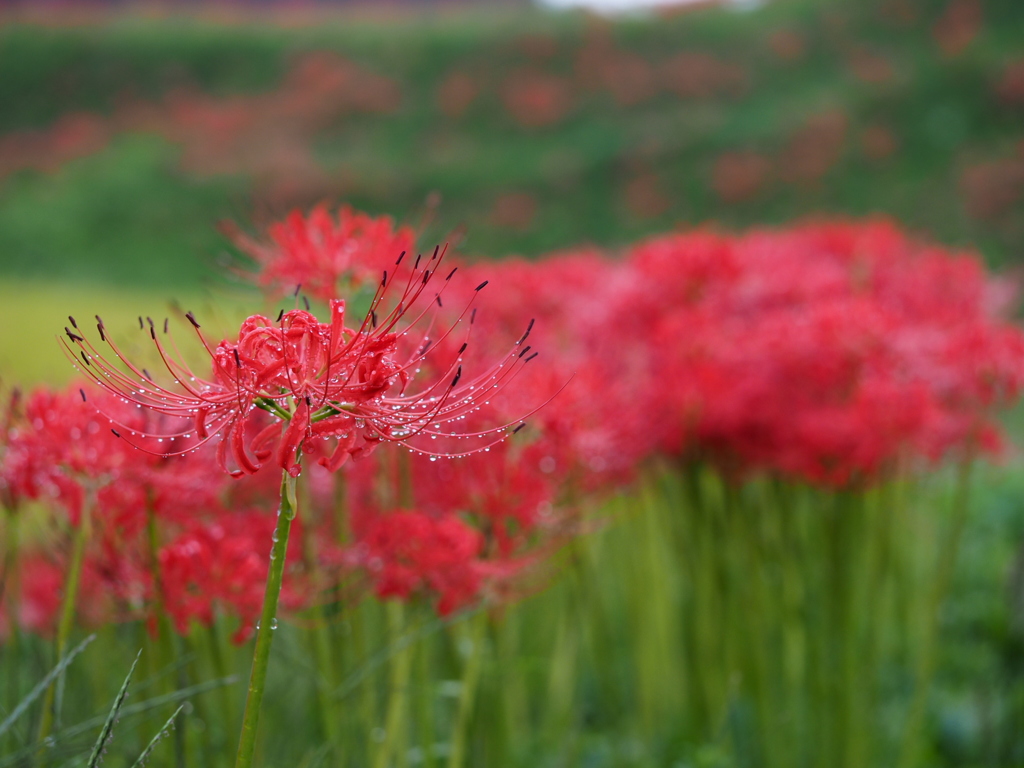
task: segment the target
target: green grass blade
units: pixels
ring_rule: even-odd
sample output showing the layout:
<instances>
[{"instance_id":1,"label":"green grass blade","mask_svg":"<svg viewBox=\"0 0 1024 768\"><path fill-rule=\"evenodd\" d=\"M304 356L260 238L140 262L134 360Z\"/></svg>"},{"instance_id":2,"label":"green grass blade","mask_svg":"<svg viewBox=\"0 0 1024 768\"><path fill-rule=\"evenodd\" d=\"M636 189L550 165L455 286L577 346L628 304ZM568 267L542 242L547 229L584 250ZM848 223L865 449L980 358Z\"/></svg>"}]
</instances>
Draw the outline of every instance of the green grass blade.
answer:
<instances>
[{"instance_id":1,"label":"green grass blade","mask_svg":"<svg viewBox=\"0 0 1024 768\"><path fill-rule=\"evenodd\" d=\"M96 768L99 764L103 750L111 737L115 721L120 711L127 694L130 682L142 653L140 649L120 689L109 714L94 745L88 764L88 768Z\"/></svg>"},{"instance_id":2,"label":"green grass blade","mask_svg":"<svg viewBox=\"0 0 1024 768\"><path fill-rule=\"evenodd\" d=\"M185 704L181 704L164 724L132 765L132 768L141 768L145 761L149 756L159 741L166 736L175 719L185 708Z\"/></svg>"},{"instance_id":3,"label":"green grass blade","mask_svg":"<svg viewBox=\"0 0 1024 768\"><path fill-rule=\"evenodd\" d=\"M95 634L87 637L77 646L62 657L57 664L14 709L0 725L0 736L4 735L25 712L35 700L39 698L56 678L63 673L73 660L79 654L96 638Z\"/></svg>"}]
</instances>

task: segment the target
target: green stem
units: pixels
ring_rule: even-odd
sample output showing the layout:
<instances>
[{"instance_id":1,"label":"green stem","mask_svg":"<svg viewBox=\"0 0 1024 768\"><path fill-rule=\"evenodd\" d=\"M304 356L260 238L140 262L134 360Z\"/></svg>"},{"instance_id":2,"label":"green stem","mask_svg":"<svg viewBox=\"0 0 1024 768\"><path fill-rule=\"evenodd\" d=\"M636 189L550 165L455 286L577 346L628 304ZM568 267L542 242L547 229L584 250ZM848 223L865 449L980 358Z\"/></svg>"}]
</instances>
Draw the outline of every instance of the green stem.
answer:
<instances>
[{"instance_id":1,"label":"green stem","mask_svg":"<svg viewBox=\"0 0 1024 768\"><path fill-rule=\"evenodd\" d=\"M250 768L253 760L261 705L269 661L269 656L277 621L276 616L284 572L288 540L292 521L297 513L295 478L284 472L281 489L281 497L260 621L257 625L255 649L235 766L239 768Z\"/></svg>"},{"instance_id":2,"label":"green stem","mask_svg":"<svg viewBox=\"0 0 1024 768\"><path fill-rule=\"evenodd\" d=\"M930 680L934 671L938 630L939 612L950 586L960 541L968 515L968 503L972 462L969 458L960 466L951 511L952 516L950 532L939 553L936 572L928 596L925 632L918 649L914 697L910 706L898 763L898 768L910 768L920 762L921 741L920 736L926 711Z\"/></svg>"},{"instance_id":3,"label":"green stem","mask_svg":"<svg viewBox=\"0 0 1024 768\"><path fill-rule=\"evenodd\" d=\"M87 500L83 507L78 527L74 530L72 555L68 570L56 638L56 657L59 662L66 652L75 614L75 608L84 558L85 549L89 533L91 500ZM54 681L47 689L44 700L43 709L38 735L38 741L43 744L49 736L54 723L54 702L58 681Z\"/></svg>"},{"instance_id":4,"label":"green stem","mask_svg":"<svg viewBox=\"0 0 1024 768\"><path fill-rule=\"evenodd\" d=\"M403 643L404 621L404 606L400 601L390 601L387 606L387 613L390 641L394 649L389 668L390 674L388 700L384 728L384 740L376 754L374 762L375 768L386 768L390 763L390 758L397 754L403 763L405 740L405 718L413 648Z\"/></svg>"},{"instance_id":5,"label":"green stem","mask_svg":"<svg viewBox=\"0 0 1024 768\"><path fill-rule=\"evenodd\" d=\"M20 519L16 509L7 508L7 516L5 561L3 571L3 595L6 599L7 613L10 629L10 634L6 650L7 662L8 712L12 711L20 701L19 673L22 661L20 657L20 612L19 608L20 586L18 575L18 560ZM13 753L17 745L17 737L12 729L9 747Z\"/></svg>"},{"instance_id":6,"label":"green stem","mask_svg":"<svg viewBox=\"0 0 1024 768\"><path fill-rule=\"evenodd\" d=\"M317 707L322 733L333 752L333 758L338 761L341 755L341 741L338 730L342 722L333 693L339 684L335 671L334 658L331 652L332 643L327 611L318 599L309 612L314 625L309 637L312 653L316 661L319 677L316 688ZM303 527L301 537L304 572L317 584L322 582L315 550L314 537L314 528L311 524ZM299 483L297 489L298 498L308 522L313 507L308 501L308 489L306 483Z\"/></svg>"},{"instance_id":7,"label":"green stem","mask_svg":"<svg viewBox=\"0 0 1024 768\"><path fill-rule=\"evenodd\" d=\"M448 768L462 768L465 761L467 732L474 705L476 691L479 681L483 658L482 640L487 620L487 612L482 610L469 619L469 637L471 645L463 670L459 692L458 708L452 734L448 763Z\"/></svg>"}]
</instances>

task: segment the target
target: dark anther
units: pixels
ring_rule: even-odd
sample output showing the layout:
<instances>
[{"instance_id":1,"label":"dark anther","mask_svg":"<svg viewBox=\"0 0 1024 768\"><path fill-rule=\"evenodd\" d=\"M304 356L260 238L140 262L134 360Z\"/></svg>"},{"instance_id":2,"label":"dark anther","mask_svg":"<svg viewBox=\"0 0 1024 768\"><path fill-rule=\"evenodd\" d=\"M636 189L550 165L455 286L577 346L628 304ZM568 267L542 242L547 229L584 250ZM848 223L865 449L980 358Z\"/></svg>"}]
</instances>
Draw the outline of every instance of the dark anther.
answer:
<instances>
[{"instance_id":1,"label":"dark anther","mask_svg":"<svg viewBox=\"0 0 1024 768\"><path fill-rule=\"evenodd\" d=\"M435 298L436 302L439 307L443 307L442 301L440 296L438 293Z\"/></svg>"},{"instance_id":2,"label":"dark anther","mask_svg":"<svg viewBox=\"0 0 1024 768\"><path fill-rule=\"evenodd\" d=\"M450 280L452 277L456 272L458 268L459 267L454 267L451 271L447 277L446 276L446 281Z\"/></svg>"},{"instance_id":3,"label":"dark anther","mask_svg":"<svg viewBox=\"0 0 1024 768\"><path fill-rule=\"evenodd\" d=\"M539 354L538 352L535 352L525 359L524 364L529 362Z\"/></svg>"},{"instance_id":4,"label":"dark anther","mask_svg":"<svg viewBox=\"0 0 1024 768\"><path fill-rule=\"evenodd\" d=\"M417 270L419 265L422 258L422 254L418 254L416 260L414 264L414 271L416 268Z\"/></svg>"},{"instance_id":5,"label":"dark anther","mask_svg":"<svg viewBox=\"0 0 1024 768\"><path fill-rule=\"evenodd\" d=\"M431 257L431 261L437 259L439 252L439 245L435 245L435 247L433 253Z\"/></svg>"},{"instance_id":6,"label":"dark anther","mask_svg":"<svg viewBox=\"0 0 1024 768\"><path fill-rule=\"evenodd\" d=\"M68 318L73 328L78 329L78 327L74 317L69 315Z\"/></svg>"},{"instance_id":7,"label":"dark anther","mask_svg":"<svg viewBox=\"0 0 1024 768\"><path fill-rule=\"evenodd\" d=\"M470 316L470 324L472 324L475 322L475 318L477 310L477 308L473 308L473 309Z\"/></svg>"},{"instance_id":8,"label":"dark anther","mask_svg":"<svg viewBox=\"0 0 1024 768\"><path fill-rule=\"evenodd\" d=\"M240 368L241 367L241 363L239 354L237 348L232 350L236 364L236 366Z\"/></svg>"},{"instance_id":9,"label":"dark anther","mask_svg":"<svg viewBox=\"0 0 1024 768\"><path fill-rule=\"evenodd\" d=\"M425 355L432 345L432 341L428 339L423 344L417 354L420 356Z\"/></svg>"},{"instance_id":10,"label":"dark anther","mask_svg":"<svg viewBox=\"0 0 1024 768\"><path fill-rule=\"evenodd\" d=\"M423 285L427 283L431 274L430 270L426 270L423 274L423 280L422 278Z\"/></svg>"},{"instance_id":11,"label":"dark anther","mask_svg":"<svg viewBox=\"0 0 1024 768\"><path fill-rule=\"evenodd\" d=\"M88 358L85 353L84 350L79 352L81 353L80 354L83 360L83 361L86 365L90 365Z\"/></svg>"},{"instance_id":12,"label":"dark anther","mask_svg":"<svg viewBox=\"0 0 1024 768\"><path fill-rule=\"evenodd\" d=\"M387 273L386 269L383 273L383 277L381 282L381 286L386 286L387 277Z\"/></svg>"},{"instance_id":13,"label":"dark anther","mask_svg":"<svg viewBox=\"0 0 1024 768\"><path fill-rule=\"evenodd\" d=\"M166 335L168 333L169 323L169 318L165 318L163 326L163 331Z\"/></svg>"},{"instance_id":14,"label":"dark anther","mask_svg":"<svg viewBox=\"0 0 1024 768\"><path fill-rule=\"evenodd\" d=\"M65 325L65 331L67 335L71 340L76 342L80 342L84 341L84 338L76 334L72 331Z\"/></svg>"},{"instance_id":15,"label":"dark anther","mask_svg":"<svg viewBox=\"0 0 1024 768\"><path fill-rule=\"evenodd\" d=\"M146 320L151 329L155 328L154 327L154 322L151 317L147 316Z\"/></svg>"},{"instance_id":16,"label":"dark anther","mask_svg":"<svg viewBox=\"0 0 1024 768\"><path fill-rule=\"evenodd\" d=\"M513 435L517 433L521 430L526 427L526 423L522 423L514 429L512 433Z\"/></svg>"},{"instance_id":17,"label":"dark anther","mask_svg":"<svg viewBox=\"0 0 1024 768\"><path fill-rule=\"evenodd\" d=\"M151 326L150 331L151 329L151 337L155 342L156 338L155 331L155 327Z\"/></svg>"},{"instance_id":18,"label":"dark anther","mask_svg":"<svg viewBox=\"0 0 1024 768\"><path fill-rule=\"evenodd\" d=\"M195 328L200 328L200 324L196 320L192 312L186 313L186 317Z\"/></svg>"},{"instance_id":19,"label":"dark anther","mask_svg":"<svg viewBox=\"0 0 1024 768\"><path fill-rule=\"evenodd\" d=\"M115 429L111 428L111 431L116 437L121 438L121 434Z\"/></svg>"},{"instance_id":20,"label":"dark anther","mask_svg":"<svg viewBox=\"0 0 1024 768\"><path fill-rule=\"evenodd\" d=\"M371 324L373 328L377 328L378 319L377 314L375 311L371 311Z\"/></svg>"},{"instance_id":21,"label":"dark anther","mask_svg":"<svg viewBox=\"0 0 1024 768\"><path fill-rule=\"evenodd\" d=\"M153 378L150 372L146 368L142 368L142 372L146 379L152 382Z\"/></svg>"},{"instance_id":22,"label":"dark anther","mask_svg":"<svg viewBox=\"0 0 1024 768\"><path fill-rule=\"evenodd\" d=\"M451 384L451 388L454 388L460 380L462 373L462 366L460 365L457 370L457 372L454 377Z\"/></svg>"},{"instance_id":23,"label":"dark anther","mask_svg":"<svg viewBox=\"0 0 1024 768\"><path fill-rule=\"evenodd\" d=\"M80 388L79 391L83 402L86 402L87 398L84 389Z\"/></svg>"},{"instance_id":24,"label":"dark anther","mask_svg":"<svg viewBox=\"0 0 1024 768\"><path fill-rule=\"evenodd\" d=\"M468 346L468 341L467 343L463 343L459 350L459 354L461 355L466 350Z\"/></svg>"},{"instance_id":25,"label":"dark anther","mask_svg":"<svg viewBox=\"0 0 1024 768\"><path fill-rule=\"evenodd\" d=\"M521 358L526 354L527 354L532 347L531 345L527 345L519 354L518 357Z\"/></svg>"},{"instance_id":26,"label":"dark anther","mask_svg":"<svg viewBox=\"0 0 1024 768\"><path fill-rule=\"evenodd\" d=\"M398 258L395 263L396 266L400 265L401 262L406 254L406 251L403 250L400 254Z\"/></svg>"},{"instance_id":27,"label":"dark anther","mask_svg":"<svg viewBox=\"0 0 1024 768\"><path fill-rule=\"evenodd\" d=\"M524 342L531 332L535 322L535 318L531 319L525 332L517 344L521 344Z\"/></svg>"},{"instance_id":28,"label":"dark anther","mask_svg":"<svg viewBox=\"0 0 1024 768\"><path fill-rule=\"evenodd\" d=\"M302 298L304 306L307 312L311 310L310 302L306 296L303 296Z\"/></svg>"},{"instance_id":29,"label":"dark anther","mask_svg":"<svg viewBox=\"0 0 1024 768\"><path fill-rule=\"evenodd\" d=\"M138 319L140 330L144 329L144 324L143 320L141 316L139 316Z\"/></svg>"},{"instance_id":30,"label":"dark anther","mask_svg":"<svg viewBox=\"0 0 1024 768\"><path fill-rule=\"evenodd\" d=\"M282 320L284 312L284 311L283 307L279 312L279 313L276 319L276 322L280 322Z\"/></svg>"},{"instance_id":31,"label":"dark anther","mask_svg":"<svg viewBox=\"0 0 1024 768\"><path fill-rule=\"evenodd\" d=\"M478 291L482 290L487 284L488 284L489 280L486 280L477 286L475 290Z\"/></svg>"},{"instance_id":32,"label":"dark anther","mask_svg":"<svg viewBox=\"0 0 1024 768\"><path fill-rule=\"evenodd\" d=\"M311 397L308 395L305 396L305 401L308 407L312 407L312 404Z\"/></svg>"},{"instance_id":33,"label":"dark anther","mask_svg":"<svg viewBox=\"0 0 1024 768\"><path fill-rule=\"evenodd\" d=\"M106 341L105 336L103 323L101 322L97 324L97 329L99 333L101 341Z\"/></svg>"},{"instance_id":34,"label":"dark anther","mask_svg":"<svg viewBox=\"0 0 1024 768\"><path fill-rule=\"evenodd\" d=\"M297 297L299 294L301 290L302 285L300 282L296 287L293 294L293 298Z\"/></svg>"}]
</instances>

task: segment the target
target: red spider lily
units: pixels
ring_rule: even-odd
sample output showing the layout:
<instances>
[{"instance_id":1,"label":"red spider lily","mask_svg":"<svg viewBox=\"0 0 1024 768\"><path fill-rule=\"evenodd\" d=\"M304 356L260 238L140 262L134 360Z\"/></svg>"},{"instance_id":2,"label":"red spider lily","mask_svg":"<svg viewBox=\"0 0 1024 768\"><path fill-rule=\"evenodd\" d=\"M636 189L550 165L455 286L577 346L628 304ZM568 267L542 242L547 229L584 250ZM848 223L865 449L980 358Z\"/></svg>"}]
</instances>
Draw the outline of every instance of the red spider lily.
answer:
<instances>
[{"instance_id":1,"label":"red spider lily","mask_svg":"<svg viewBox=\"0 0 1024 768\"><path fill-rule=\"evenodd\" d=\"M194 525L161 549L159 559L164 592L165 608L181 634L187 634L192 620L208 626L213 623L217 609L236 615L241 623L233 638L236 643L244 642L251 634L261 611L264 587L269 564L264 552L275 525L274 518L258 512L227 513L214 522ZM286 607L301 604L302 586L290 580L283 597ZM302 537L294 537L289 544L290 562L298 562L297 551Z\"/></svg>"},{"instance_id":2,"label":"red spider lily","mask_svg":"<svg viewBox=\"0 0 1024 768\"><path fill-rule=\"evenodd\" d=\"M652 390L652 405L662 417L652 424L668 452L706 452L734 467L780 471L818 483L840 486L871 481L910 459L935 460L951 452L993 449L998 442L992 409L1015 399L1024 384L1024 333L997 318L1006 303L1006 286L987 279L978 260L913 242L887 221L817 224L779 232L756 231L734 238L706 232L657 238L636 247L629 260L642 277L636 289L656 314L642 322L651 339L653 377L677 385ZM628 333L631 314L621 315L621 324Z\"/></svg>"},{"instance_id":3,"label":"red spider lily","mask_svg":"<svg viewBox=\"0 0 1024 768\"><path fill-rule=\"evenodd\" d=\"M268 231L270 242L260 242L246 235L230 224L224 225L237 247L252 258L260 268L256 279L262 287L277 295L289 294L298 284L311 296L326 302L338 297L340 283L351 289L378 279L382 270L387 269L396 253L413 250L414 233L407 227L395 229L392 220L387 217L374 218L345 206L340 209L336 221L324 206L317 206L306 217L296 209L282 222L272 224Z\"/></svg>"},{"instance_id":4,"label":"red spider lily","mask_svg":"<svg viewBox=\"0 0 1024 768\"><path fill-rule=\"evenodd\" d=\"M141 418L130 411L119 399L103 398L95 403L87 403L84 391L76 384L62 393L41 388L32 391L26 401L24 418L17 421L9 432L2 470L7 493L16 498L36 499L48 497L59 501L69 513L73 525L77 524L86 488L98 489L117 477L131 460L126 457L123 445L110 434L111 419L97 410L97 405L137 429L141 427Z\"/></svg>"},{"instance_id":5,"label":"red spider lily","mask_svg":"<svg viewBox=\"0 0 1024 768\"><path fill-rule=\"evenodd\" d=\"M126 359L98 322L99 337L109 345L119 365L103 357L78 329L66 328L65 348L70 358L96 383L123 400L186 425L178 429L142 430L126 424L115 427L113 433L152 453L163 456L182 455L220 436L219 465L234 476L255 473L273 453L277 464L295 477L300 471L298 456L303 446L318 450L317 442L333 443L319 461L333 471L388 440L430 456L464 456L483 450L505 438L516 421L470 431L459 425L505 388L534 356L521 347L530 329L497 364L468 382L462 379L462 355L466 351L473 315L468 315L473 299L486 282L479 284L465 309L451 326L432 337L432 321L423 334L411 339L411 327L432 313L455 272L454 268L435 292L434 281L444 255L437 248L430 258L417 257L404 280L384 273L367 314L355 330L345 326L345 301L330 301L331 322L321 323L307 310L282 311L276 323L258 314L243 322L237 342L224 341L211 348L191 312L187 316L213 361L213 377L203 380L168 350L167 321L162 335L150 319L149 334L174 383L166 387ZM432 381L415 389L416 374L434 360L427 357L435 343L448 341L460 325L467 327L461 347L443 363L431 366L440 373ZM393 307L385 310L384 297L396 283L401 293ZM408 315L412 318L408 327L399 327ZM237 468L228 468L229 452Z\"/></svg>"},{"instance_id":6,"label":"red spider lily","mask_svg":"<svg viewBox=\"0 0 1024 768\"><path fill-rule=\"evenodd\" d=\"M382 598L408 599L415 594L431 593L438 597L437 610L442 615L446 615L472 601L480 590L484 569L480 561L484 537L453 514L434 519L420 511L396 511L373 517L361 538L357 550L359 557L375 586L377 595Z\"/></svg>"}]
</instances>

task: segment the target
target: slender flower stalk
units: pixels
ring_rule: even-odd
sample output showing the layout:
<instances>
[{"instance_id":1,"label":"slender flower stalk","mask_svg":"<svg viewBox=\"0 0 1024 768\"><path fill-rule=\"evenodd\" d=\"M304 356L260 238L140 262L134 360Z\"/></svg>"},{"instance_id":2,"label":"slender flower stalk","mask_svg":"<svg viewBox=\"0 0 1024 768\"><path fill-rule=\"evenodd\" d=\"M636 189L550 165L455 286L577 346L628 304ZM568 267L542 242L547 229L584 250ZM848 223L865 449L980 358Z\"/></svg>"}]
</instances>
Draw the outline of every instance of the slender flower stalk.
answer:
<instances>
[{"instance_id":1,"label":"slender flower stalk","mask_svg":"<svg viewBox=\"0 0 1024 768\"><path fill-rule=\"evenodd\" d=\"M71 557L68 567L55 643L56 660L62 659L67 649L75 614L76 604L84 561L85 549L89 537L91 498L83 507L80 520L74 530ZM43 709L38 732L38 742L45 743L49 736L54 723L55 714L54 710L57 680L48 687L44 698Z\"/></svg>"},{"instance_id":2,"label":"slender flower stalk","mask_svg":"<svg viewBox=\"0 0 1024 768\"><path fill-rule=\"evenodd\" d=\"M253 759L262 700L274 631L277 626L277 611L283 578L288 540L292 522L297 514L295 477L285 471L282 479L281 498L273 540L270 565L260 621L256 627L256 641L238 750L235 764L236 768L250 768Z\"/></svg>"}]
</instances>

